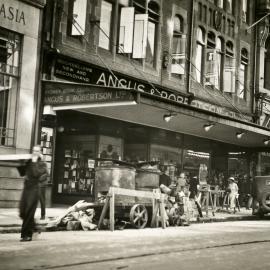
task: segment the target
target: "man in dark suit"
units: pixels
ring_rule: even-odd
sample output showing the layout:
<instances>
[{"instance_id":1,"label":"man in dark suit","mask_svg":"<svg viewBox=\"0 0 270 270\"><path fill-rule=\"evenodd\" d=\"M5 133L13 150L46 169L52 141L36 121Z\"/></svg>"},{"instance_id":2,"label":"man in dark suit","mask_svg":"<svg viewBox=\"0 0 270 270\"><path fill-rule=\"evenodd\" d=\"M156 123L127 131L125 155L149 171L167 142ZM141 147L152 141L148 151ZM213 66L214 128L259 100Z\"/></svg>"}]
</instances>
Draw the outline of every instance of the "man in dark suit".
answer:
<instances>
[{"instance_id":1,"label":"man in dark suit","mask_svg":"<svg viewBox=\"0 0 270 270\"><path fill-rule=\"evenodd\" d=\"M23 171L25 181L24 182L24 186L20 203L20 216L23 220L21 232L21 241L31 241L33 233L35 229L35 224L34 217L38 202L39 198L39 186L42 181L47 178L48 173L46 164L42 159L43 157L41 153L41 146L37 145L33 147L32 158L26 162L24 173ZM20 174L22 171L20 169Z\"/></svg>"}]
</instances>

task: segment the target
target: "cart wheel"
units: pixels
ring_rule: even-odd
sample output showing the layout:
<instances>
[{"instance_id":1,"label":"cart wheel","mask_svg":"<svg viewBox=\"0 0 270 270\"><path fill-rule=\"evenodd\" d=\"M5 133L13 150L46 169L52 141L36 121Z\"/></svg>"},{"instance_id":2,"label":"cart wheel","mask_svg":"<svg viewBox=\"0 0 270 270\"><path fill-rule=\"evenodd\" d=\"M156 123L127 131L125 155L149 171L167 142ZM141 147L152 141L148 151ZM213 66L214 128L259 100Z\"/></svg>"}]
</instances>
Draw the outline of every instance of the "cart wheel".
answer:
<instances>
[{"instance_id":1,"label":"cart wheel","mask_svg":"<svg viewBox=\"0 0 270 270\"><path fill-rule=\"evenodd\" d=\"M130 211L130 221L133 226L138 229L141 229L145 227L148 221L148 214L147 210L145 206L140 204L136 204L134 205L133 205Z\"/></svg>"}]
</instances>

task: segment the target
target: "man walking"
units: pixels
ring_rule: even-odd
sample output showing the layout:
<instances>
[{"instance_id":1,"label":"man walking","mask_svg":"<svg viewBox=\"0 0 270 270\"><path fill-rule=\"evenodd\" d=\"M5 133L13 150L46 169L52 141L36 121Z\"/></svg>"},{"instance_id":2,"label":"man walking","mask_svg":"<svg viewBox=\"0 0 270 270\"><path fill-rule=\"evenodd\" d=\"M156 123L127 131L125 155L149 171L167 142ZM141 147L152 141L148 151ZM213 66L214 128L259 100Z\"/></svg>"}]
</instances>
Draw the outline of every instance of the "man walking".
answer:
<instances>
[{"instance_id":1,"label":"man walking","mask_svg":"<svg viewBox=\"0 0 270 270\"><path fill-rule=\"evenodd\" d=\"M34 217L38 202L39 198L39 184L44 181L47 177L48 173L46 163L42 159L41 146L37 145L33 147L32 158L26 163L24 175L25 182L24 183L24 187L20 203L20 216L23 220L21 232L21 241L31 241L33 233L35 229L35 224Z\"/></svg>"}]
</instances>

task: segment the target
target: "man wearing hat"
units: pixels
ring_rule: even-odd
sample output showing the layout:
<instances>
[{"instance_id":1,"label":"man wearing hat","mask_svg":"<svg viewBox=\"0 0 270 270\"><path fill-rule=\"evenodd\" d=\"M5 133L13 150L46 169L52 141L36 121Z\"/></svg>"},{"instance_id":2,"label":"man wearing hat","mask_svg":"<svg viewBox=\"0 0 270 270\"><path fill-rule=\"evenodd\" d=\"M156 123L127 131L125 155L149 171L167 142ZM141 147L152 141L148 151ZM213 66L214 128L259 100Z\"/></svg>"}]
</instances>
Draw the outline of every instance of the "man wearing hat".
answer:
<instances>
[{"instance_id":1,"label":"man wearing hat","mask_svg":"<svg viewBox=\"0 0 270 270\"><path fill-rule=\"evenodd\" d=\"M236 199L236 198L238 195L238 191L239 189L237 183L235 181L234 177L229 177L228 182L229 180L229 184L228 189L230 193L229 194L230 209L231 211L235 211L236 203L235 205Z\"/></svg>"}]
</instances>

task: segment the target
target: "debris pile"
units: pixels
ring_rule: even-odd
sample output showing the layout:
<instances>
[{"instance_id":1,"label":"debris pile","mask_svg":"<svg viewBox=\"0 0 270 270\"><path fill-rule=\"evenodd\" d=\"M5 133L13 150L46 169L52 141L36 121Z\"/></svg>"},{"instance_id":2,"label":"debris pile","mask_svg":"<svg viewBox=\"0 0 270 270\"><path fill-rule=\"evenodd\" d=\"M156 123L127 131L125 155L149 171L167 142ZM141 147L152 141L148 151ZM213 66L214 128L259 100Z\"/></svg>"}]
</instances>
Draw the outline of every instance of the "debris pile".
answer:
<instances>
[{"instance_id":1,"label":"debris pile","mask_svg":"<svg viewBox=\"0 0 270 270\"><path fill-rule=\"evenodd\" d=\"M46 229L53 230L58 228L61 227L61 228L66 227L67 230L79 230L81 229L85 231L97 229L97 225L94 223L95 211L92 207L93 205L92 203L88 203L83 200L80 200L75 204L67 209L67 211L62 215L51 221L47 224Z\"/></svg>"}]
</instances>

